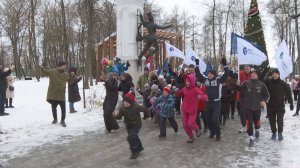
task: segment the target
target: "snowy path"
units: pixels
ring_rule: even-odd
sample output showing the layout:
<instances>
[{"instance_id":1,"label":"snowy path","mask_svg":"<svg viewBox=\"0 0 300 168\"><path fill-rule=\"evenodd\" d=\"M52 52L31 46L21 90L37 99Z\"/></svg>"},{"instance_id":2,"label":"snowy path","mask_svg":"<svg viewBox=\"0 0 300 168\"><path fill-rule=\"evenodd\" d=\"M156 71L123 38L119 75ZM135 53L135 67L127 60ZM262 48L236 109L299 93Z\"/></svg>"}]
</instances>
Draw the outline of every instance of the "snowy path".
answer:
<instances>
[{"instance_id":1,"label":"snowy path","mask_svg":"<svg viewBox=\"0 0 300 168\"><path fill-rule=\"evenodd\" d=\"M105 134L103 126L103 119L101 118L100 109L96 109L90 112L81 112L67 116L67 120L68 128L50 125L51 119L50 106L45 101L45 97L47 84L47 80L43 80L39 85L36 81L33 88L33 81L16 83L17 93L20 97L16 98L15 109L8 109L11 115L7 117L1 117L0 122L2 129L7 134L1 135L4 142L0 142L0 163L6 168L100 168L138 167L154 168L175 167L181 168L208 167L221 168L225 167L232 168L255 167L298 168L300 164L300 117L292 117L293 112L287 111L285 118L284 137L285 138L283 142L269 140L271 135L268 121L264 117L266 113L262 114L262 126L260 139L256 141L254 148L250 149L247 146L248 141L247 134L238 134L239 123L238 116L233 120L229 120L226 126L222 130L222 138L221 142L215 142L215 140L209 140L208 135L204 134L195 140L194 144L186 144L186 136L181 126L178 134L175 135L170 128L168 128L167 139L162 141L157 138L159 131L156 125L149 121L145 121L140 134L145 149L139 158L135 161L129 160L130 153L126 139L127 135L121 120L122 129L117 133L111 134ZM103 98L100 85L96 87L100 87L89 92L91 97ZM178 120L180 125L180 117ZM79 109L83 110L81 106Z\"/></svg>"}]
</instances>

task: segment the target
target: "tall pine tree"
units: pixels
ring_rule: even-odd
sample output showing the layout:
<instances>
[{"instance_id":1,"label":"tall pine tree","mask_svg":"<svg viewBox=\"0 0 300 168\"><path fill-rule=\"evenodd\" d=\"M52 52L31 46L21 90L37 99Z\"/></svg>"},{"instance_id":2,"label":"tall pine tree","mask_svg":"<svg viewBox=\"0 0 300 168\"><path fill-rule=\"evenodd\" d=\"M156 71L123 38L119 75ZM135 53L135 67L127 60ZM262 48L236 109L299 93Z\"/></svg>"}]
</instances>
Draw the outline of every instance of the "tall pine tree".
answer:
<instances>
[{"instance_id":1,"label":"tall pine tree","mask_svg":"<svg viewBox=\"0 0 300 168\"><path fill-rule=\"evenodd\" d=\"M244 36L253 43L260 47L261 50L267 55L266 45L265 41L264 34L261 22L261 19L259 14L258 5L256 0L251 0L250 8L248 14L248 19L246 25L245 31L245 35ZM259 68L261 70L268 66L269 65L268 61L264 62Z\"/></svg>"}]
</instances>

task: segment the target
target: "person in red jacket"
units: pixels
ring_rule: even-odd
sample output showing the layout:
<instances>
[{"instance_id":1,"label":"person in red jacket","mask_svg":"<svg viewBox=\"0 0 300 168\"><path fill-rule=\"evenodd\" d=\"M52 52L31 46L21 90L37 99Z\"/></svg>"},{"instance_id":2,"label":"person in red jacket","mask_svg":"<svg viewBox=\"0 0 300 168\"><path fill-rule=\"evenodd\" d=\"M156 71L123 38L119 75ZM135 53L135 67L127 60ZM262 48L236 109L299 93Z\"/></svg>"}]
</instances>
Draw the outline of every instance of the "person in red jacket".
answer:
<instances>
[{"instance_id":1,"label":"person in red jacket","mask_svg":"<svg viewBox=\"0 0 300 168\"><path fill-rule=\"evenodd\" d=\"M183 127L185 131L189 137L189 139L186 143L193 143L194 141L193 131L197 132L195 133L198 138L201 134L200 130L196 123L197 111L198 100L201 100L206 101L208 97L201 90L196 87L195 82L195 74L191 74L186 76L185 81L185 87L178 91L176 95L180 97L184 96L183 102L181 107L182 115L182 119Z\"/></svg>"},{"instance_id":2,"label":"person in red jacket","mask_svg":"<svg viewBox=\"0 0 300 168\"><path fill-rule=\"evenodd\" d=\"M200 131L202 129L201 125L200 116L203 120L204 128L203 132L206 133L208 128L208 126L205 115L206 102L207 101L199 100L198 103L198 111L196 119L196 122L199 127ZM197 87L204 93L205 93L205 86L199 81L195 82L197 83ZM200 115L201 113L201 117Z\"/></svg>"}]
</instances>

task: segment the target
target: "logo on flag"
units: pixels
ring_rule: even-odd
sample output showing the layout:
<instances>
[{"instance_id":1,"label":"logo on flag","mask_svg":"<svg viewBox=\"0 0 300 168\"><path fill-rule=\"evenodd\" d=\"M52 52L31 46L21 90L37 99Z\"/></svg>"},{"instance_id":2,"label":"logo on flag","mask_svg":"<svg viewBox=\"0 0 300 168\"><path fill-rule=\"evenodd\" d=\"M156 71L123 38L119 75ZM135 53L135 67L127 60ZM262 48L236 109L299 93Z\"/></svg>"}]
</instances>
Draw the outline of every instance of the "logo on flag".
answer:
<instances>
[{"instance_id":1,"label":"logo on flag","mask_svg":"<svg viewBox=\"0 0 300 168\"><path fill-rule=\"evenodd\" d=\"M173 52L174 50L174 48L172 47L170 47L170 51Z\"/></svg>"},{"instance_id":2,"label":"logo on flag","mask_svg":"<svg viewBox=\"0 0 300 168\"><path fill-rule=\"evenodd\" d=\"M184 53L175 47L168 43L165 43L167 58L172 57L177 57L183 59L185 59Z\"/></svg>"},{"instance_id":3,"label":"logo on flag","mask_svg":"<svg viewBox=\"0 0 300 168\"><path fill-rule=\"evenodd\" d=\"M243 50L244 55L247 55L247 51L248 52L246 47L244 47Z\"/></svg>"},{"instance_id":4,"label":"logo on flag","mask_svg":"<svg viewBox=\"0 0 300 168\"><path fill-rule=\"evenodd\" d=\"M197 60L196 59L195 56L192 56L191 59L193 61Z\"/></svg>"}]
</instances>

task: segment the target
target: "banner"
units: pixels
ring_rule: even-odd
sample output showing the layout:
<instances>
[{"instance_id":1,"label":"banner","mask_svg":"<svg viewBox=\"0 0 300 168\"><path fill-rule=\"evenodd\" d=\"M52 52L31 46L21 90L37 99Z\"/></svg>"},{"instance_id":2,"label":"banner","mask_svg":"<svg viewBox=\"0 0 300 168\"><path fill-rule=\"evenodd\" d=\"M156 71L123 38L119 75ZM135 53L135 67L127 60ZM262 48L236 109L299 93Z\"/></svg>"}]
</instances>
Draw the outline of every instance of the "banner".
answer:
<instances>
[{"instance_id":1,"label":"banner","mask_svg":"<svg viewBox=\"0 0 300 168\"><path fill-rule=\"evenodd\" d=\"M249 64L252 65L260 65L265 61L267 60L267 56L259 49L259 47L250 42L246 39L242 37L235 34L233 34L232 41L231 47L232 47L232 53L236 53L238 58L238 64L241 65ZM234 46L235 47L236 44L236 52L235 50Z\"/></svg>"},{"instance_id":2,"label":"banner","mask_svg":"<svg viewBox=\"0 0 300 168\"><path fill-rule=\"evenodd\" d=\"M286 40L283 40L279 47L279 48L276 53L274 58L276 62L278 69L280 73L280 77L282 80L286 78L289 74L293 72L293 64L292 59L289 54L289 50L285 41Z\"/></svg>"},{"instance_id":3,"label":"banner","mask_svg":"<svg viewBox=\"0 0 300 168\"><path fill-rule=\"evenodd\" d=\"M165 43L167 58L172 57L177 57L183 59L185 59L184 53L175 47L168 43Z\"/></svg>"}]
</instances>

